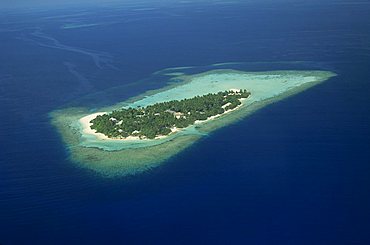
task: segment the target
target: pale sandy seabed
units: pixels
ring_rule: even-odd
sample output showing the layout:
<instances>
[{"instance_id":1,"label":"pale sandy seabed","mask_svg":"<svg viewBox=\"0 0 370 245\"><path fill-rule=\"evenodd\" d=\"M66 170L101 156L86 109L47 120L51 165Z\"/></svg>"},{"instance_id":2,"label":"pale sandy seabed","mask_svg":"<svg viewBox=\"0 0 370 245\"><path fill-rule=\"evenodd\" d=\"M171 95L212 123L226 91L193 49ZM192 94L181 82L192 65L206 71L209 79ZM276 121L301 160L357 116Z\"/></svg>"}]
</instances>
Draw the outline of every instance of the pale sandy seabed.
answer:
<instances>
[{"instance_id":1,"label":"pale sandy seabed","mask_svg":"<svg viewBox=\"0 0 370 245\"><path fill-rule=\"evenodd\" d=\"M176 100L233 89L246 89L251 92L251 96L242 102L240 108L203 123L194 125L166 137L152 140L103 140L82 127L80 119L91 114L88 108L68 108L51 112L52 123L56 126L68 148L71 160L82 167L87 168L107 177L131 175L142 172L157 166L183 150L209 132L239 120L245 117L258 109L276 101L280 100L309 88L336 75L327 71L283 71L249 72L230 70L212 70L201 74L175 76L172 83L163 89L151 91L142 95L106 108L101 108L96 112L105 112L124 107L146 106L152 104L165 101Z\"/></svg>"}]
</instances>

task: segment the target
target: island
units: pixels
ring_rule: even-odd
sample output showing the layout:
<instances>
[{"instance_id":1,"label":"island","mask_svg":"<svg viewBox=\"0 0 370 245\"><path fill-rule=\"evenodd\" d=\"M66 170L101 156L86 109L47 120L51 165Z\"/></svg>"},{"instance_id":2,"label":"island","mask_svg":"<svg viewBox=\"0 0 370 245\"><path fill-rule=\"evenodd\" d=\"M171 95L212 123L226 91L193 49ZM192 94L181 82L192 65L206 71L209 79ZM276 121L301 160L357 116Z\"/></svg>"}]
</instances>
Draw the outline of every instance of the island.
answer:
<instances>
[{"instance_id":1,"label":"island","mask_svg":"<svg viewBox=\"0 0 370 245\"><path fill-rule=\"evenodd\" d=\"M100 176L109 177L116 177L133 175L147 171L166 162L204 136L209 135L212 131L243 119L257 110L267 105L296 94L327 80L337 74L327 71L315 70L308 71L288 70L257 72L250 72L228 69L214 69L205 72L188 74L184 72L172 73L167 86L159 89L153 90L114 105L102 108L70 107L56 110L50 113L51 121L61 135L72 162L85 169L89 169Z\"/></svg>"},{"instance_id":2,"label":"island","mask_svg":"<svg viewBox=\"0 0 370 245\"><path fill-rule=\"evenodd\" d=\"M232 90L215 93L211 93L201 96L196 96L192 98L158 103L144 107L131 108L115 110L109 113L98 115L93 119L88 122L91 123L90 128L95 130L97 133L104 134L107 138L128 140L129 139L153 139L166 136L179 130L203 121L210 120L236 109L241 105L243 100L248 98L251 94L245 89L230 89Z\"/></svg>"}]
</instances>

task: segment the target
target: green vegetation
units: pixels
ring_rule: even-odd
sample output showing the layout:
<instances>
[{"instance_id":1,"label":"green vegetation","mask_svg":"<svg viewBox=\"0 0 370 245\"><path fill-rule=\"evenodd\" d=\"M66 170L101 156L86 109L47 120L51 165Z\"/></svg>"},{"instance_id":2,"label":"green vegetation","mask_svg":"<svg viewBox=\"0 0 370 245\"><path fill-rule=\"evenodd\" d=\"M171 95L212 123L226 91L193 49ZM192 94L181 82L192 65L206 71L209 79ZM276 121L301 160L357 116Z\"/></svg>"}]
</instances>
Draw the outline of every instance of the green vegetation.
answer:
<instances>
[{"instance_id":1,"label":"green vegetation","mask_svg":"<svg viewBox=\"0 0 370 245\"><path fill-rule=\"evenodd\" d=\"M184 128L195 123L197 120L202 121L214 116L222 114L226 111L233 109L241 104L241 99L249 97L250 93L245 90L231 90L213 94L211 93L202 96L198 96L189 99L177 100L153 104L146 107L131 108L116 110L108 114L98 116L91 121L92 125L91 128L96 130L98 133L102 133L111 138L125 138L129 136L136 136L140 138L146 138L153 139L158 136L170 134L174 128Z\"/></svg>"}]
</instances>

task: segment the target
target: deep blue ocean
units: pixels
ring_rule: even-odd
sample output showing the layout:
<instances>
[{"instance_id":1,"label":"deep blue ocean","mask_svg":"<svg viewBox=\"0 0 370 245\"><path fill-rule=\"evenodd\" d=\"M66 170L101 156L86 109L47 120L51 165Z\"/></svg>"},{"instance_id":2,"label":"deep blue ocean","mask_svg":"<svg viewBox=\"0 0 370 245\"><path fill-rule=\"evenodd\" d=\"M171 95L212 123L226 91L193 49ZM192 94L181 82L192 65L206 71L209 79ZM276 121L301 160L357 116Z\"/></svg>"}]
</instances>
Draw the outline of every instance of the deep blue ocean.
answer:
<instances>
[{"instance_id":1,"label":"deep blue ocean","mask_svg":"<svg viewBox=\"0 0 370 245\"><path fill-rule=\"evenodd\" d=\"M0 12L0 244L285 244L370 244L370 2L366 0L262 1L161 2L56 8L8 9ZM134 177L107 179L79 167L69 160L68 152L58 133L50 123L49 113L55 109L84 104L92 108L111 104L165 85L164 80L152 79L154 72L169 67L194 66L204 69L219 62L244 62L243 67L251 71L282 69L317 69L335 71L338 76L302 93L266 107L243 120L214 132L157 168Z\"/></svg>"}]
</instances>

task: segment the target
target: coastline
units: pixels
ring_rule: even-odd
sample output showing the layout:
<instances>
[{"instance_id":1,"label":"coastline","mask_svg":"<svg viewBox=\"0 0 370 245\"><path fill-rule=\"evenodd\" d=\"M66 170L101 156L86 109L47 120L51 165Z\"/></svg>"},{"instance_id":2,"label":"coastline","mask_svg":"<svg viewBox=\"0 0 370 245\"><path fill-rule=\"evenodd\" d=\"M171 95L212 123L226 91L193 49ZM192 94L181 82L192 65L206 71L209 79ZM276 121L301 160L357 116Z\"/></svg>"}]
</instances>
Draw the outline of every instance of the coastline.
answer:
<instances>
[{"instance_id":1,"label":"coastline","mask_svg":"<svg viewBox=\"0 0 370 245\"><path fill-rule=\"evenodd\" d=\"M245 72L230 70L217 70L193 75L182 76L175 78L181 81L176 84L172 83L161 89L155 90L109 107L101 108L92 114L87 108L68 108L51 112L52 122L59 131L68 148L71 160L80 166L104 177L114 177L132 175L146 171L159 165L191 145L205 135L217 129L242 119L259 109L267 105L303 91L324 81L336 74L324 71L281 71L259 72ZM195 82L200 81L206 89L219 89L236 87L243 82L243 78L254 78L254 83L244 85L247 89L252 87L251 96L236 109L227 113L218 115L214 118L202 122L155 140L139 140L135 139L125 140L102 140L98 138L89 131L83 130L80 123L80 119L85 118L84 124L90 116L130 105L143 105L151 103L157 99L169 100L179 92L187 91L194 86L197 92L205 92ZM214 78L221 78L225 83L216 83ZM274 84L279 83L282 87ZM264 92L269 89L269 93Z\"/></svg>"},{"instance_id":2,"label":"coastline","mask_svg":"<svg viewBox=\"0 0 370 245\"><path fill-rule=\"evenodd\" d=\"M101 140L105 140L109 139L107 136L101 133L97 133L96 130L92 129L91 128L92 124L91 121L97 117L97 116L107 114L107 112L97 112L83 117L79 119L79 123L81 124L83 134L92 135L96 137L97 139Z\"/></svg>"}]
</instances>

